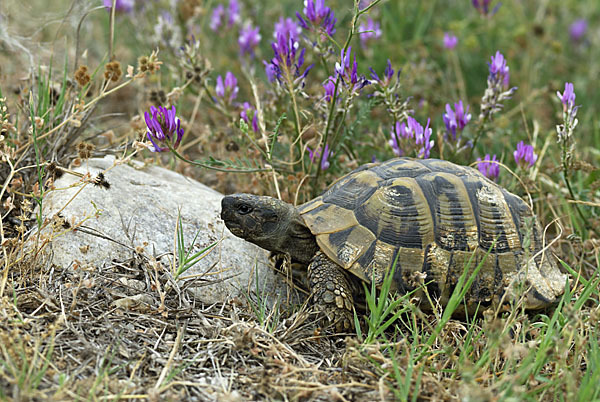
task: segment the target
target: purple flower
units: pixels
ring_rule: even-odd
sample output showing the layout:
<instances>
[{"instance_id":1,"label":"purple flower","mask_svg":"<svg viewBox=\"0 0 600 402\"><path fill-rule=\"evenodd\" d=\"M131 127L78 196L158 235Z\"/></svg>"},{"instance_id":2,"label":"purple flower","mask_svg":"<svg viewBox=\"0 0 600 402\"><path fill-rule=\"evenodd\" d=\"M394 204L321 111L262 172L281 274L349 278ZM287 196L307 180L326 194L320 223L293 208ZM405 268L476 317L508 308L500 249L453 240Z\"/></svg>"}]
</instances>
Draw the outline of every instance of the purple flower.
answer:
<instances>
[{"instance_id":1,"label":"purple flower","mask_svg":"<svg viewBox=\"0 0 600 402\"><path fill-rule=\"evenodd\" d=\"M411 124L411 119L412 119L413 127L412 127L415 133L415 143L422 146L419 151L419 156L425 158L429 158L430 154L430 151L433 147L434 141L430 139L433 130L429 127L430 121L429 117L424 129L414 118L408 117L409 127Z\"/></svg>"},{"instance_id":2,"label":"purple flower","mask_svg":"<svg viewBox=\"0 0 600 402\"><path fill-rule=\"evenodd\" d=\"M414 136L411 130L408 129L405 122L401 122L397 121L395 125L392 128L390 135L391 139L387 142L392 148L393 151L396 156L402 156L404 153L400 145L400 139L413 138Z\"/></svg>"},{"instance_id":3,"label":"purple flower","mask_svg":"<svg viewBox=\"0 0 600 402\"><path fill-rule=\"evenodd\" d=\"M299 39L299 36L301 32L301 27L289 17L285 19L282 17L280 17L279 22L276 22L275 25L274 37L277 38L277 35L280 34L284 35L285 37L292 38L296 43Z\"/></svg>"},{"instance_id":4,"label":"purple flower","mask_svg":"<svg viewBox=\"0 0 600 402\"><path fill-rule=\"evenodd\" d=\"M458 42L458 38L454 35L448 32L444 32L444 37L443 44L444 42L444 47L449 50L453 50L456 46Z\"/></svg>"},{"instance_id":5,"label":"purple flower","mask_svg":"<svg viewBox=\"0 0 600 402\"><path fill-rule=\"evenodd\" d=\"M257 112L252 105L245 101L242 105L242 111L240 112L240 116L247 124L251 125L252 128L254 132L259 132L258 121L258 116ZM248 114L253 112L253 117L251 123Z\"/></svg>"},{"instance_id":6,"label":"purple flower","mask_svg":"<svg viewBox=\"0 0 600 402\"><path fill-rule=\"evenodd\" d=\"M217 96L224 99L227 98L227 103L230 103L236 98L239 91L239 87L237 85L237 80L233 73L227 71L224 82L220 74L217 78L217 82L215 87L215 91Z\"/></svg>"},{"instance_id":7,"label":"purple flower","mask_svg":"<svg viewBox=\"0 0 600 402\"><path fill-rule=\"evenodd\" d=\"M307 20L316 28L320 27L330 36L334 34L336 30L335 27L337 20L334 16L334 12L329 7L325 7L324 0L304 0L304 6L303 12ZM296 14L301 26L305 29L310 29L306 20L297 12Z\"/></svg>"},{"instance_id":8,"label":"purple flower","mask_svg":"<svg viewBox=\"0 0 600 402\"><path fill-rule=\"evenodd\" d=\"M516 164L524 168L528 168L534 165L537 160L538 156L534 152L534 147L531 145L527 145L521 140L517 145L517 147L513 154Z\"/></svg>"},{"instance_id":9,"label":"purple flower","mask_svg":"<svg viewBox=\"0 0 600 402\"><path fill-rule=\"evenodd\" d=\"M115 8L117 12L125 12L129 13L133 11L134 3L135 5L135 0L117 0L115 4ZM104 0L103 2L105 7L109 10L112 8L113 1L111 0Z\"/></svg>"},{"instance_id":10,"label":"purple flower","mask_svg":"<svg viewBox=\"0 0 600 402\"><path fill-rule=\"evenodd\" d=\"M492 118L492 116L503 108L503 101L511 98L514 93L517 89L517 87L508 88L510 79L509 68L504 57L498 50L488 63L489 69L489 74L487 80L487 87L482 98L481 107L480 119L485 119Z\"/></svg>"},{"instance_id":11,"label":"purple flower","mask_svg":"<svg viewBox=\"0 0 600 402\"><path fill-rule=\"evenodd\" d=\"M404 152L400 145L400 141L414 139L415 141L415 145L422 145L418 153L419 156L425 158L429 158L432 147L433 149L434 141L430 139L433 130L429 127L430 119L428 119L425 129L416 119L410 116L407 119L407 123L396 122L390 134L391 138L388 142L397 156L402 156Z\"/></svg>"},{"instance_id":12,"label":"purple flower","mask_svg":"<svg viewBox=\"0 0 600 402\"><path fill-rule=\"evenodd\" d=\"M270 82L274 82L278 77L278 70L274 64L270 63L263 59L263 63L265 67L265 71L267 78Z\"/></svg>"},{"instance_id":13,"label":"purple flower","mask_svg":"<svg viewBox=\"0 0 600 402\"><path fill-rule=\"evenodd\" d=\"M364 47L366 47L368 41L372 39L377 39L381 37L382 33L379 22L375 22L372 18L368 17L366 24L362 23L359 27L359 29L361 44Z\"/></svg>"},{"instance_id":14,"label":"purple flower","mask_svg":"<svg viewBox=\"0 0 600 402\"><path fill-rule=\"evenodd\" d=\"M182 138L184 131L180 126L180 120L176 116L176 110L174 105L170 110L160 106L158 109L152 105L149 113L145 111L145 120L148 130L146 135L152 144L149 148L151 152L160 152L169 150L168 143L173 149L178 146Z\"/></svg>"},{"instance_id":15,"label":"purple flower","mask_svg":"<svg viewBox=\"0 0 600 402\"><path fill-rule=\"evenodd\" d=\"M228 26L230 27L236 23L237 23L241 20L240 13L240 6L238 0L231 0L229 1L228 10Z\"/></svg>"},{"instance_id":16,"label":"purple flower","mask_svg":"<svg viewBox=\"0 0 600 402\"><path fill-rule=\"evenodd\" d=\"M210 21L209 26L212 31L217 31L221 25L222 24L222 20L225 10L223 5L219 3L213 10Z\"/></svg>"},{"instance_id":17,"label":"purple flower","mask_svg":"<svg viewBox=\"0 0 600 402\"><path fill-rule=\"evenodd\" d=\"M250 25L252 24L248 24L240 30L238 41L242 54L246 53L253 54L256 47L261 39L261 35L259 33L259 27L254 28Z\"/></svg>"},{"instance_id":18,"label":"purple flower","mask_svg":"<svg viewBox=\"0 0 600 402\"><path fill-rule=\"evenodd\" d=\"M321 170L326 170L330 165L328 159L332 156L333 152L329 148L328 144L325 144L324 153L323 157L321 161ZM321 157L321 147L320 147L314 151L307 146L307 149L309 153L309 158L312 163L318 162Z\"/></svg>"},{"instance_id":19,"label":"purple flower","mask_svg":"<svg viewBox=\"0 0 600 402\"><path fill-rule=\"evenodd\" d=\"M335 86L336 78L333 76L329 76L327 80L323 83L323 86L325 90L325 98L327 102L331 102L333 96L335 91ZM339 86L338 88L338 94L339 92Z\"/></svg>"},{"instance_id":20,"label":"purple flower","mask_svg":"<svg viewBox=\"0 0 600 402\"><path fill-rule=\"evenodd\" d=\"M353 84L358 82L357 65L356 58L356 54L354 54L354 60L351 65L351 46L347 47L345 54L342 48L341 55L341 62L336 62L335 67L336 73L343 79L345 78L347 81Z\"/></svg>"},{"instance_id":21,"label":"purple flower","mask_svg":"<svg viewBox=\"0 0 600 402\"><path fill-rule=\"evenodd\" d=\"M582 18L575 21L570 25L569 29L569 33L571 38L574 42L578 42L582 39L585 34L587 30L587 22L586 20Z\"/></svg>"},{"instance_id":22,"label":"purple flower","mask_svg":"<svg viewBox=\"0 0 600 402\"><path fill-rule=\"evenodd\" d=\"M572 83L566 82L565 84L565 88L562 95L559 91L557 91L557 95L561 100L562 104L563 102L563 107L564 111L566 111L573 108L576 96L574 92L574 88Z\"/></svg>"},{"instance_id":23,"label":"purple flower","mask_svg":"<svg viewBox=\"0 0 600 402\"><path fill-rule=\"evenodd\" d=\"M477 159L478 165L477 167L480 172L489 179L496 180L499 175L499 166L497 158L495 154L493 156L490 160L490 154L486 154L485 158L483 160L480 158Z\"/></svg>"},{"instance_id":24,"label":"purple flower","mask_svg":"<svg viewBox=\"0 0 600 402\"><path fill-rule=\"evenodd\" d=\"M359 8L360 10L364 10L366 8L371 4L373 0L361 0L359 4Z\"/></svg>"},{"instance_id":25,"label":"purple flower","mask_svg":"<svg viewBox=\"0 0 600 402\"><path fill-rule=\"evenodd\" d=\"M462 100L459 100L459 102L454 104L454 111L450 105L451 104L446 104L446 112L443 116L443 120L446 127L448 133L451 134L453 142L457 140L457 130L461 132L471 119L471 114L468 113L469 109L468 104L465 111Z\"/></svg>"},{"instance_id":26,"label":"purple flower","mask_svg":"<svg viewBox=\"0 0 600 402\"><path fill-rule=\"evenodd\" d=\"M386 86L390 83L395 71L392 67L390 59L389 60L388 58L386 67L384 71L383 78L380 78L371 66L369 69L371 73L370 77L371 77L373 81L375 81L381 85ZM400 71L400 70L399 69L397 74L399 77Z\"/></svg>"},{"instance_id":27,"label":"purple flower","mask_svg":"<svg viewBox=\"0 0 600 402\"><path fill-rule=\"evenodd\" d=\"M154 36L151 40L164 44L165 46L174 50L180 47L182 40L181 26L174 21L172 14L165 10L162 10L158 16L157 21L154 25Z\"/></svg>"},{"instance_id":28,"label":"purple flower","mask_svg":"<svg viewBox=\"0 0 600 402\"><path fill-rule=\"evenodd\" d=\"M498 10L502 3L498 3L490 13L489 6L491 2L491 0L472 0L472 3L475 8L483 15L487 16L488 15L494 15Z\"/></svg>"},{"instance_id":29,"label":"purple flower","mask_svg":"<svg viewBox=\"0 0 600 402\"><path fill-rule=\"evenodd\" d=\"M354 58L352 62L351 57L351 46L347 47L345 54L343 48L341 52L341 60L335 64L335 71L345 85L352 91L356 91L361 89L370 83L364 76L359 76L357 70L356 54L354 54Z\"/></svg>"},{"instance_id":30,"label":"purple flower","mask_svg":"<svg viewBox=\"0 0 600 402\"><path fill-rule=\"evenodd\" d=\"M498 50L495 55L491 57L491 63L489 63L489 72L492 79L501 81L505 87L508 87L509 79L509 68L504 57Z\"/></svg>"},{"instance_id":31,"label":"purple flower","mask_svg":"<svg viewBox=\"0 0 600 402\"><path fill-rule=\"evenodd\" d=\"M305 47L298 54L299 43L281 33L278 33L276 42L271 43L275 57L272 58L270 63L264 62L266 69L266 74L270 81L274 81L274 79L281 80L285 70L289 70L294 69L293 74L296 77L302 79L308 74L313 65L308 66L303 73L299 72L304 63Z\"/></svg>"}]
</instances>

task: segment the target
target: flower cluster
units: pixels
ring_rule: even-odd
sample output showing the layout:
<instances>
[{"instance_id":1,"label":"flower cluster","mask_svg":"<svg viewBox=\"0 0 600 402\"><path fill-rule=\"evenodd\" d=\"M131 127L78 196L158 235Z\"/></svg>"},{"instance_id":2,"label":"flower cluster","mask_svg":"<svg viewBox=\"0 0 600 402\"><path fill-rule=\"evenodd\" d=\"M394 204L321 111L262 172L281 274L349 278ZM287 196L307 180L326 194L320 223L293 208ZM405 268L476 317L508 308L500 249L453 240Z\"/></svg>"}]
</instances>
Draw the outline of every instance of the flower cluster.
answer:
<instances>
[{"instance_id":1,"label":"flower cluster","mask_svg":"<svg viewBox=\"0 0 600 402\"><path fill-rule=\"evenodd\" d=\"M471 119L471 114L467 112L469 112L469 108L468 104L465 111L462 100L459 100L459 102L454 104L454 111L450 105L451 104L446 104L446 112L443 116L443 120L447 130L447 134L449 134L454 142L458 141L457 140L457 132L462 132ZM448 139L450 138L448 135ZM460 139L459 135L458 139Z\"/></svg>"},{"instance_id":2,"label":"flower cluster","mask_svg":"<svg viewBox=\"0 0 600 402\"><path fill-rule=\"evenodd\" d=\"M490 16L495 14L498 10L502 3L498 3L490 13L490 8L489 8L491 1L492 0L472 0L472 3L475 8L484 16Z\"/></svg>"},{"instance_id":3,"label":"flower cluster","mask_svg":"<svg viewBox=\"0 0 600 402\"><path fill-rule=\"evenodd\" d=\"M563 150L562 154L563 164L564 165L570 162L573 147L572 136L574 130L578 123L578 119L576 118L577 112L579 107L575 105L575 100L576 96L574 92L574 84L566 82L563 93L557 92L557 94L563 105L563 123L557 126L558 141Z\"/></svg>"},{"instance_id":4,"label":"flower cluster","mask_svg":"<svg viewBox=\"0 0 600 402\"><path fill-rule=\"evenodd\" d=\"M456 46L458 42L458 38L454 35L450 33L446 32L444 34L443 44L444 42L444 47L449 50L453 50Z\"/></svg>"},{"instance_id":5,"label":"flower cluster","mask_svg":"<svg viewBox=\"0 0 600 402\"><path fill-rule=\"evenodd\" d=\"M168 11L164 10L159 15L157 21L154 26L154 35L153 40L156 42L161 43L174 50L179 48L182 42L182 34L180 26L176 24L172 15Z\"/></svg>"},{"instance_id":6,"label":"flower cluster","mask_svg":"<svg viewBox=\"0 0 600 402\"><path fill-rule=\"evenodd\" d=\"M218 31L223 23L223 17L227 14L227 25L229 28L236 24L241 20L240 9L240 5L238 0L230 0L228 7L226 12L225 8L223 4L219 4L213 9L210 20L209 26L212 31Z\"/></svg>"},{"instance_id":7,"label":"flower cluster","mask_svg":"<svg viewBox=\"0 0 600 402\"><path fill-rule=\"evenodd\" d=\"M332 10L324 5L324 0L304 0L304 10L303 8L304 18L298 11L296 14L301 26L305 29L311 30L311 28L321 29L330 36L334 34L336 30L335 25L337 21Z\"/></svg>"},{"instance_id":8,"label":"flower cluster","mask_svg":"<svg viewBox=\"0 0 600 402\"><path fill-rule=\"evenodd\" d=\"M508 87L510 77L509 68L504 57L498 50L495 55L491 57L491 61L492 62L488 63L489 69L489 75L488 80L497 81L502 83L504 87Z\"/></svg>"},{"instance_id":9,"label":"flower cluster","mask_svg":"<svg viewBox=\"0 0 600 402\"><path fill-rule=\"evenodd\" d=\"M228 104L232 102L236 98L239 91L239 87L237 85L237 78L229 70L226 74L224 81L221 75L217 77L215 89L216 96L221 99Z\"/></svg>"},{"instance_id":10,"label":"flower cluster","mask_svg":"<svg viewBox=\"0 0 600 402\"><path fill-rule=\"evenodd\" d=\"M525 169L530 167L534 165L537 160L538 155L534 153L534 149L533 145L525 145L524 141L520 141L517 145L516 149L513 153L514 158L517 165Z\"/></svg>"},{"instance_id":11,"label":"flower cluster","mask_svg":"<svg viewBox=\"0 0 600 402\"><path fill-rule=\"evenodd\" d=\"M390 134L391 138L388 143L392 148L395 155L400 156L404 155L406 150L421 145L421 147L418 152L418 157L429 158L432 147L433 149L434 141L430 139L433 130L429 127L430 121L429 118L425 127L425 128L420 124L413 117L409 116L406 123L397 121Z\"/></svg>"},{"instance_id":12,"label":"flower cluster","mask_svg":"<svg viewBox=\"0 0 600 402\"><path fill-rule=\"evenodd\" d=\"M587 21L584 19L578 19L571 24L569 28L569 33L570 37L573 42L580 42L584 37L587 30Z\"/></svg>"},{"instance_id":13,"label":"flower cluster","mask_svg":"<svg viewBox=\"0 0 600 402\"><path fill-rule=\"evenodd\" d=\"M334 154L329 148L328 144L325 144L324 153L322 159L321 158L321 147L320 147L313 151L310 147L306 146L309 153L309 158L312 163L318 162L320 158L321 160L321 164L320 166L321 170L325 170L330 167L330 162L327 160Z\"/></svg>"},{"instance_id":14,"label":"flower cluster","mask_svg":"<svg viewBox=\"0 0 600 402\"><path fill-rule=\"evenodd\" d=\"M124 12L131 13L133 10L135 4L135 0L116 0L115 4L115 8L116 12ZM110 11L112 8L113 0L104 0L103 3L106 8Z\"/></svg>"},{"instance_id":15,"label":"flower cluster","mask_svg":"<svg viewBox=\"0 0 600 402\"><path fill-rule=\"evenodd\" d=\"M325 95L324 97L327 102L331 102L333 98L335 91L336 76L329 76L323 84L324 89L325 91ZM340 91L340 87L338 85L338 90L336 95L339 95Z\"/></svg>"},{"instance_id":16,"label":"flower cluster","mask_svg":"<svg viewBox=\"0 0 600 402\"><path fill-rule=\"evenodd\" d=\"M369 71L371 72L371 77L373 81L384 87L390 85L392 79L395 71L392 67L390 59L388 59L386 67L383 74L383 76L381 79L372 67L369 67ZM401 71L399 69L397 73L397 77L398 79Z\"/></svg>"},{"instance_id":17,"label":"flower cluster","mask_svg":"<svg viewBox=\"0 0 600 402\"><path fill-rule=\"evenodd\" d=\"M565 83L565 88L562 94L557 90L557 95L561 101L563 105L563 111L566 112L573 109L575 105L575 100L576 96L574 92L574 87L572 83Z\"/></svg>"},{"instance_id":18,"label":"flower cluster","mask_svg":"<svg viewBox=\"0 0 600 402\"><path fill-rule=\"evenodd\" d=\"M399 78L401 72L400 68L396 74L388 58L386 67L382 76L379 76L372 67L369 68L370 72L370 83L373 86L374 90L371 96L384 104L389 114L393 117L395 121L401 121L406 119L412 111L409 107L410 98L403 99L400 95L400 90L401 84ZM396 80L392 81L395 75Z\"/></svg>"},{"instance_id":19,"label":"flower cluster","mask_svg":"<svg viewBox=\"0 0 600 402\"><path fill-rule=\"evenodd\" d=\"M359 26L359 33L362 47L366 48L369 41L373 39L377 39L381 37L382 33L381 27L379 22L375 22L372 18L368 17L366 24L362 22Z\"/></svg>"},{"instance_id":20,"label":"flower cluster","mask_svg":"<svg viewBox=\"0 0 600 402\"><path fill-rule=\"evenodd\" d=\"M491 62L488 63L489 69L489 75L487 81L487 87L482 99L480 119L485 119L490 118L503 107L502 102L505 100L510 99L518 87L513 87L508 90L510 75L509 68L504 57L498 50L495 55L491 57Z\"/></svg>"},{"instance_id":21,"label":"flower cluster","mask_svg":"<svg viewBox=\"0 0 600 402\"><path fill-rule=\"evenodd\" d=\"M354 54L354 58L351 62L351 45L346 50L342 49L341 54L341 60L335 64L335 72L345 86L349 89L351 93L358 91L370 83L364 76L359 76L357 70L356 54Z\"/></svg>"},{"instance_id":22,"label":"flower cluster","mask_svg":"<svg viewBox=\"0 0 600 402\"><path fill-rule=\"evenodd\" d=\"M169 148L176 148L179 144L184 134L184 130L181 126L180 119L176 117L176 109L174 105L170 110L160 105L158 109L152 105L149 113L145 111L145 120L148 130L146 134L152 145L148 149L153 152L161 152L169 150Z\"/></svg>"},{"instance_id":23,"label":"flower cluster","mask_svg":"<svg viewBox=\"0 0 600 402\"><path fill-rule=\"evenodd\" d=\"M254 27L250 24L246 24L243 28L240 29L238 40L238 45L239 43L241 53L243 54L247 53L252 55L254 54L254 50L258 45L260 41L261 37L259 31L259 27Z\"/></svg>"},{"instance_id":24,"label":"flower cluster","mask_svg":"<svg viewBox=\"0 0 600 402\"><path fill-rule=\"evenodd\" d=\"M495 154L491 157L487 153L483 160L480 158L477 159L478 164L477 167L480 172L485 176L490 179L495 180L498 178L500 170L499 167L498 160Z\"/></svg>"},{"instance_id":25,"label":"flower cluster","mask_svg":"<svg viewBox=\"0 0 600 402\"><path fill-rule=\"evenodd\" d=\"M293 19L280 17L279 21L275 23L274 33L274 37L277 39L278 34L284 35L284 37L292 38L296 42L298 42L301 32L301 28Z\"/></svg>"},{"instance_id":26,"label":"flower cluster","mask_svg":"<svg viewBox=\"0 0 600 402\"><path fill-rule=\"evenodd\" d=\"M245 101L242 105L242 111L240 112L240 116L246 123L252 127L253 131L257 133L259 132L258 121L258 114L252 105ZM251 121L249 116L251 113L253 117Z\"/></svg>"},{"instance_id":27,"label":"flower cluster","mask_svg":"<svg viewBox=\"0 0 600 402\"><path fill-rule=\"evenodd\" d=\"M212 12L210 21L209 26L212 31L218 31L220 27L222 24L222 19L224 15L225 11L225 7L221 4L218 4L213 10Z\"/></svg>"},{"instance_id":28,"label":"flower cluster","mask_svg":"<svg viewBox=\"0 0 600 402\"><path fill-rule=\"evenodd\" d=\"M239 22L240 22L241 18L240 9L240 5L238 0L230 0L228 6L228 26L230 27Z\"/></svg>"},{"instance_id":29,"label":"flower cluster","mask_svg":"<svg viewBox=\"0 0 600 402\"><path fill-rule=\"evenodd\" d=\"M288 73L299 79L305 78L313 65L308 66L301 74L300 71L304 63L305 47L298 54L299 43L292 38L282 33L278 33L276 41L271 44L274 52L274 56L269 63L264 61L267 78L272 82L276 80L280 82Z\"/></svg>"}]
</instances>

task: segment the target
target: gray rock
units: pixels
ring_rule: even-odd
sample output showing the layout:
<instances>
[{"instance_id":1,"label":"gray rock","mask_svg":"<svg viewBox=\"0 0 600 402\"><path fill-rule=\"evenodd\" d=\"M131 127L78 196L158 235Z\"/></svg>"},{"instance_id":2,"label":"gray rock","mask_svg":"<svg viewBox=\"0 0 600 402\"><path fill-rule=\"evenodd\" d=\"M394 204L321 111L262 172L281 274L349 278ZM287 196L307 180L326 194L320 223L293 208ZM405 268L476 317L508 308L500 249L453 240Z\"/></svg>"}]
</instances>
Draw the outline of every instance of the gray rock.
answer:
<instances>
[{"instance_id":1,"label":"gray rock","mask_svg":"<svg viewBox=\"0 0 600 402\"><path fill-rule=\"evenodd\" d=\"M229 232L220 218L220 208L221 194L193 180L174 172L155 166L144 166L137 161L126 164L115 164L115 158L110 156L102 159L91 159L75 170L83 174L90 173L92 178L101 170L110 184L109 190L89 183L85 187L80 179L70 174L65 174L55 182L56 191L50 192L44 200L43 209L44 218L52 218L58 211L73 227L85 219L84 225L121 244L77 230L55 237L50 244L52 263L61 267L79 266L95 268L108 266L115 261L126 261L134 255L133 249L142 249L146 256L162 256L160 260L169 270L172 257L164 254L174 252L176 222L179 210L182 220L186 247L190 245L197 234L194 250L200 250L218 240L217 245L195 266L180 276L184 278L197 275L205 280L195 281L203 286L187 288L200 303L222 303L235 297L244 298L244 294L254 292L256 278L262 293L287 296L287 285L269 266L267 252L234 236ZM55 234L61 230L54 228Z\"/></svg>"}]
</instances>

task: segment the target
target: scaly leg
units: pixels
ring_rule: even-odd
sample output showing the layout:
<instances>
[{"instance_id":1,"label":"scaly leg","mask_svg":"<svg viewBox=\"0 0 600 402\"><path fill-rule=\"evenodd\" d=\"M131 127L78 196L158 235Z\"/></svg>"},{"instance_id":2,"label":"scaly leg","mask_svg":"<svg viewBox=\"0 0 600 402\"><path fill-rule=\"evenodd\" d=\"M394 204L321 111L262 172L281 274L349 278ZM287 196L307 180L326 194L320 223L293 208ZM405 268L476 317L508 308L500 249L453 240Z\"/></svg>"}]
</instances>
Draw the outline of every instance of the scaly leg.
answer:
<instances>
[{"instance_id":1,"label":"scaly leg","mask_svg":"<svg viewBox=\"0 0 600 402\"><path fill-rule=\"evenodd\" d=\"M316 309L324 313L327 317L329 321L334 323L337 332L342 332L350 330L354 327L353 322L353 298L350 285L341 267L329 259L326 255L318 251L308 267L308 277Z\"/></svg>"}]
</instances>

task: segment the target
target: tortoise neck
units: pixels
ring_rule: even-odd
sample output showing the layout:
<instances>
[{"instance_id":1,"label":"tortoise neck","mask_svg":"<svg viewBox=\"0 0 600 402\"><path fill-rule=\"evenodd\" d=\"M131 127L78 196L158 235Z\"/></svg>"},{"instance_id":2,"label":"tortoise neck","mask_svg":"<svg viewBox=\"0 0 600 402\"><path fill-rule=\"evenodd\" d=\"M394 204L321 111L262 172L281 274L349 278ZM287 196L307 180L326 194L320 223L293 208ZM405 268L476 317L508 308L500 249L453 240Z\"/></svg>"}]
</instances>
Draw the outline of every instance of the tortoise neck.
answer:
<instances>
[{"instance_id":1,"label":"tortoise neck","mask_svg":"<svg viewBox=\"0 0 600 402\"><path fill-rule=\"evenodd\" d=\"M304 222L297 210L293 208L285 234L282 238L280 243L279 252L288 253L293 259L303 264L308 264L312 259L318 250L316 239Z\"/></svg>"}]
</instances>

